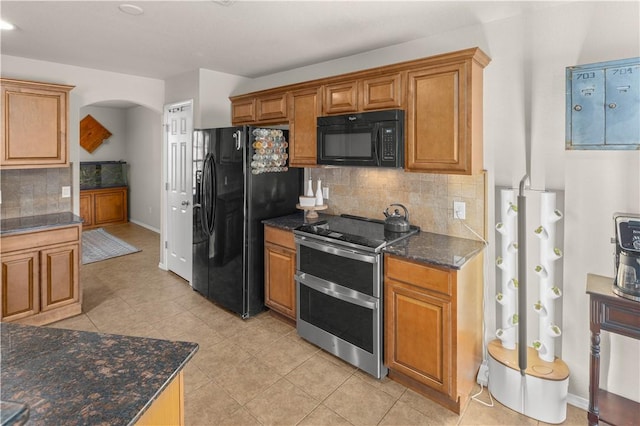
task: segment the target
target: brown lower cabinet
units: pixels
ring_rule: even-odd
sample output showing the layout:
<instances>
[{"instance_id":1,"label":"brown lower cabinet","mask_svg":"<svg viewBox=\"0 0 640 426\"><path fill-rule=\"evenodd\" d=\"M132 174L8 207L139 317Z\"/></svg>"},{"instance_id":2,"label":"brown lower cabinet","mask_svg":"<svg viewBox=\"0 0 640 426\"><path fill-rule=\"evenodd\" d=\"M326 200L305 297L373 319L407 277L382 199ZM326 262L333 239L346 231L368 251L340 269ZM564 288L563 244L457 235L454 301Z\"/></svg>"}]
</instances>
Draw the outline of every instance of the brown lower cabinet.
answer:
<instances>
[{"instance_id":1,"label":"brown lower cabinet","mask_svg":"<svg viewBox=\"0 0 640 426\"><path fill-rule=\"evenodd\" d=\"M385 333L385 363L389 369L389 377L459 414L469 399L482 358L482 300L483 296L482 267L482 254L477 255L460 270L447 269L387 254L384 261Z\"/></svg>"},{"instance_id":2,"label":"brown lower cabinet","mask_svg":"<svg viewBox=\"0 0 640 426\"><path fill-rule=\"evenodd\" d=\"M163 391L136 423L136 426L150 426L167 425L180 426L184 425L184 373L181 371Z\"/></svg>"},{"instance_id":3,"label":"brown lower cabinet","mask_svg":"<svg viewBox=\"0 0 640 426\"><path fill-rule=\"evenodd\" d=\"M34 325L43 325L81 313L81 289L79 279L79 268L81 224L71 226L10 235L2 237L0 252L2 269L0 291L1 306L0 317L1 321L13 321Z\"/></svg>"},{"instance_id":4,"label":"brown lower cabinet","mask_svg":"<svg viewBox=\"0 0 640 426\"><path fill-rule=\"evenodd\" d=\"M128 221L127 187L115 187L111 188L85 190L81 190L79 198L80 204L80 215L83 220L84 229L88 229L110 224L125 223Z\"/></svg>"},{"instance_id":5,"label":"brown lower cabinet","mask_svg":"<svg viewBox=\"0 0 640 426\"><path fill-rule=\"evenodd\" d=\"M296 320L296 287L294 278L296 267L296 249L294 241L293 232L269 226L265 226L264 238L265 242L264 250L265 262L265 305L277 312L294 321Z\"/></svg>"}]
</instances>

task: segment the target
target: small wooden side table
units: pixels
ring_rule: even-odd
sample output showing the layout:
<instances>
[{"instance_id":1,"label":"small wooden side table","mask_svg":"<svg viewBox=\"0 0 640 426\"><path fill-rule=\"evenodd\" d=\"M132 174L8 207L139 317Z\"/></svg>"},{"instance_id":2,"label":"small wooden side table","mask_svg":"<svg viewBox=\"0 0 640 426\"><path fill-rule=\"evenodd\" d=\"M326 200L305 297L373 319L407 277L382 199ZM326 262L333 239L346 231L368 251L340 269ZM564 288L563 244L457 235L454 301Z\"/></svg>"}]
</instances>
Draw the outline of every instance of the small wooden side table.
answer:
<instances>
[{"instance_id":1,"label":"small wooden side table","mask_svg":"<svg viewBox=\"0 0 640 426\"><path fill-rule=\"evenodd\" d=\"M593 274L587 274L587 292L590 296L590 320L591 342L590 367L589 402L588 421L590 426L598 425L600 420L610 425L626 425L637 424L640 413L640 403L631 400L606 391L599 388L600 360L600 334L601 330L622 335L636 339L640 339L640 302L631 300L615 295L612 291L613 279Z\"/></svg>"}]
</instances>

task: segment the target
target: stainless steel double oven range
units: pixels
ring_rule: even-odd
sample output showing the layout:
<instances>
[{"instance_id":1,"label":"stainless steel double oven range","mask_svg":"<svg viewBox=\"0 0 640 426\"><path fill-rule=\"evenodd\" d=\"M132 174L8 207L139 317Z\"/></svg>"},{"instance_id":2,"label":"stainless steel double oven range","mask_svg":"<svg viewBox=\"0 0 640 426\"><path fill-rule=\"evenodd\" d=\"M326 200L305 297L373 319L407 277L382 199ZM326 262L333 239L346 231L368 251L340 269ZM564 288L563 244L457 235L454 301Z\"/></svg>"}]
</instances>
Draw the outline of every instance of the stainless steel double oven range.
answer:
<instances>
[{"instance_id":1,"label":"stainless steel double oven range","mask_svg":"<svg viewBox=\"0 0 640 426\"><path fill-rule=\"evenodd\" d=\"M385 232L383 221L353 216L327 216L318 222L305 224L294 230L297 253L296 289L297 293L297 331L300 336L372 375L377 378L385 377L387 370L383 363L383 293L382 289L383 267L382 249L388 245L396 243L419 231L418 227L411 227L410 232L400 233Z\"/></svg>"}]
</instances>

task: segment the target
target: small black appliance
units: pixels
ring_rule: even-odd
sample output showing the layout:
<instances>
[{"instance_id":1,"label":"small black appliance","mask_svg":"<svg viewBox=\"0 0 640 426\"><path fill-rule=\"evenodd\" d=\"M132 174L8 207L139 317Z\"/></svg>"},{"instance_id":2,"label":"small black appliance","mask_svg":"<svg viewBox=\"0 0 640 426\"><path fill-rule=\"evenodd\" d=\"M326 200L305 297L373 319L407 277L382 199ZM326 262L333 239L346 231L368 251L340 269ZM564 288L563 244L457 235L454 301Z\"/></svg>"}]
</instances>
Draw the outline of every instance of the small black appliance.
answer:
<instances>
[{"instance_id":1,"label":"small black appliance","mask_svg":"<svg viewBox=\"0 0 640 426\"><path fill-rule=\"evenodd\" d=\"M615 243L616 247L615 254L615 276L613 288L613 292L618 295L626 298L640 302L640 215L632 214L617 213L614 215L615 229Z\"/></svg>"}]
</instances>

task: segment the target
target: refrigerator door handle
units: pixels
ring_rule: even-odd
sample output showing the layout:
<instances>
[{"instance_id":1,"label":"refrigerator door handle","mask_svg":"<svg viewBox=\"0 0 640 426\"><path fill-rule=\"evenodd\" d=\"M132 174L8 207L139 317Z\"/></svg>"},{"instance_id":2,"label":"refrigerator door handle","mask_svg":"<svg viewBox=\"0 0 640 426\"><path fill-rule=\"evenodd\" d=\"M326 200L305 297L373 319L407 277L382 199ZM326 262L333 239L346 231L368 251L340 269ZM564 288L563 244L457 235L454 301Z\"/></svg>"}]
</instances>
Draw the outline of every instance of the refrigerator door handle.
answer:
<instances>
[{"instance_id":1,"label":"refrigerator door handle","mask_svg":"<svg viewBox=\"0 0 640 426\"><path fill-rule=\"evenodd\" d=\"M215 225L215 219L216 189L215 174L216 172L215 161L212 155L208 153L205 158L203 167L202 190L203 194L201 203L201 219L203 229L208 236L212 236Z\"/></svg>"},{"instance_id":2,"label":"refrigerator door handle","mask_svg":"<svg viewBox=\"0 0 640 426\"><path fill-rule=\"evenodd\" d=\"M241 132L239 129L238 131L234 132L233 136L235 140L235 147L237 151L240 151L242 149Z\"/></svg>"}]
</instances>

